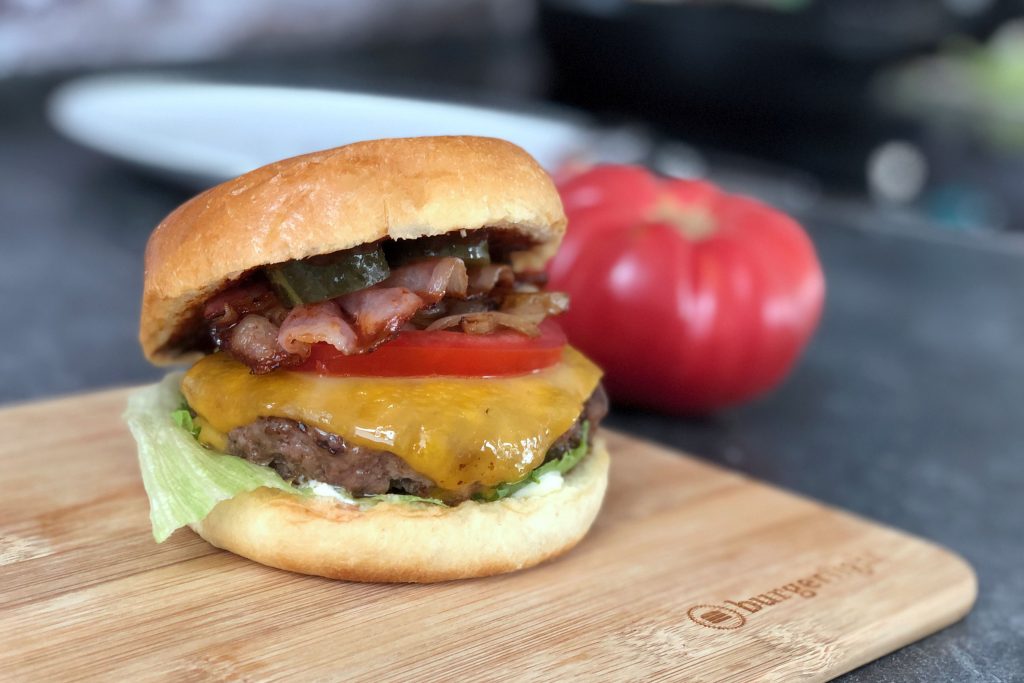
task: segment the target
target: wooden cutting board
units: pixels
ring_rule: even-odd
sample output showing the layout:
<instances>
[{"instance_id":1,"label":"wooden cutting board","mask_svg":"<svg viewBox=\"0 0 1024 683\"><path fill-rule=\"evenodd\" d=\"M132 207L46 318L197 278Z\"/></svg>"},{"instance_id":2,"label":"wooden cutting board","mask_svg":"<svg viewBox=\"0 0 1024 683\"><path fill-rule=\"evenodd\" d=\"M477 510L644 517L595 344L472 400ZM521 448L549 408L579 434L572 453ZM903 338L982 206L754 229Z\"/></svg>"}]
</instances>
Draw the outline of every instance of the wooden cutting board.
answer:
<instances>
[{"instance_id":1,"label":"wooden cutting board","mask_svg":"<svg viewBox=\"0 0 1024 683\"><path fill-rule=\"evenodd\" d=\"M119 419L127 391L119 390L0 410L0 644L0 680L213 680L677 680L696 681L827 680L957 621L971 608L976 590L975 574L961 558L933 544L621 434L607 434L614 458L612 479L604 508L589 536L569 555L534 569L506 576L431 585L359 585L286 573L216 550L185 529L160 546L152 541L133 443Z\"/></svg>"}]
</instances>

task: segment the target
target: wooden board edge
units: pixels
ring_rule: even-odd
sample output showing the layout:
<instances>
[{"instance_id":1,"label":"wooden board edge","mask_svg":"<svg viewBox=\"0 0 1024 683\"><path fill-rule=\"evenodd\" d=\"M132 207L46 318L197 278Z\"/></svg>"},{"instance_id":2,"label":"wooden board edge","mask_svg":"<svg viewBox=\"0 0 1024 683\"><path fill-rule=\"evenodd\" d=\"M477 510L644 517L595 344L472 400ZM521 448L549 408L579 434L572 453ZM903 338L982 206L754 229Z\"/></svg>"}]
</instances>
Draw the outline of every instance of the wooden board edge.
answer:
<instances>
[{"instance_id":1,"label":"wooden board edge","mask_svg":"<svg viewBox=\"0 0 1024 683\"><path fill-rule=\"evenodd\" d=\"M856 655L838 664L825 680L831 680L898 651L907 646L938 633L964 619L974 607L978 593L977 575L972 565L960 554L927 539L880 524L859 518L867 523L884 528L902 537L904 542L924 546L961 575L945 589L953 594L941 605L949 608L936 611L935 619L916 630L907 630L886 639L879 639L871 646L858 651Z\"/></svg>"},{"instance_id":2,"label":"wooden board edge","mask_svg":"<svg viewBox=\"0 0 1024 683\"><path fill-rule=\"evenodd\" d=\"M121 384L109 387L103 387L83 390L61 395L37 397L0 404L0 415L16 415L23 412L34 412L51 408L56 408L68 403L73 403L84 399L95 400L106 400L111 399L120 394L125 401L132 392L152 385L156 382L129 385Z\"/></svg>"}]
</instances>

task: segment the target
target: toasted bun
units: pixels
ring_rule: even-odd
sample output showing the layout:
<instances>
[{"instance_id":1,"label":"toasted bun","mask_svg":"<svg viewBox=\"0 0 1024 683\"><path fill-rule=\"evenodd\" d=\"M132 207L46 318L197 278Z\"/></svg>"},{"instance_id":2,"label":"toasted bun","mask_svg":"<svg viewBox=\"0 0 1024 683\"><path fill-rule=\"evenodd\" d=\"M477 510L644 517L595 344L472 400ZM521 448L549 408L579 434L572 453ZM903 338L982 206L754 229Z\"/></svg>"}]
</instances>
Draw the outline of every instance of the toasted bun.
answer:
<instances>
[{"instance_id":1,"label":"toasted bun","mask_svg":"<svg viewBox=\"0 0 1024 683\"><path fill-rule=\"evenodd\" d=\"M487 503L465 502L454 508L424 505L379 504L364 511L326 498L316 497L307 499L265 488L219 503L203 521L191 527L211 544L266 565L301 573L354 581L377 582L433 582L498 574L530 567L573 548L587 532L600 509L607 483L610 457L601 439L595 439L592 452L566 476L563 487L546 494Z\"/></svg>"},{"instance_id":2,"label":"toasted bun","mask_svg":"<svg viewBox=\"0 0 1024 683\"><path fill-rule=\"evenodd\" d=\"M156 228L147 245L140 339L145 354L152 362L163 363L189 359L203 303L207 298L252 268L346 249L385 238L407 239L489 227L514 234L524 247L512 262L520 267L539 267L554 253L565 229L566 220L554 183L529 154L507 141L478 137L423 137L362 142L280 161L255 170L203 192L174 211Z\"/></svg>"}]
</instances>

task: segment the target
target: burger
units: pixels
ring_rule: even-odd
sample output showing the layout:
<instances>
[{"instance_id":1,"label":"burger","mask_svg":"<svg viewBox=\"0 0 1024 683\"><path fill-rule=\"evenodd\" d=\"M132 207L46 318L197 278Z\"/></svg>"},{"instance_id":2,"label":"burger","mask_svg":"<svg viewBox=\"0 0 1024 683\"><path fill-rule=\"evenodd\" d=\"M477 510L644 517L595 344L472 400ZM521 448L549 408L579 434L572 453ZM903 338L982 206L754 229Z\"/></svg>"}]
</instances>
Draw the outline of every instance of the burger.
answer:
<instances>
[{"instance_id":1,"label":"burger","mask_svg":"<svg viewBox=\"0 0 1024 683\"><path fill-rule=\"evenodd\" d=\"M570 304L563 293L544 291L543 267L564 235L566 220L554 183L526 152L503 140L472 137L426 137L362 142L272 163L201 193L171 213L153 232L146 247L140 340L145 356L156 364L192 364L131 396L125 417L136 440L154 536L159 543L186 525L213 545L263 564L297 572L353 581L428 582L505 573L537 564L571 549L585 535L599 511L606 487L610 459L596 432L608 408L598 368L568 344L556 318Z\"/></svg>"}]
</instances>

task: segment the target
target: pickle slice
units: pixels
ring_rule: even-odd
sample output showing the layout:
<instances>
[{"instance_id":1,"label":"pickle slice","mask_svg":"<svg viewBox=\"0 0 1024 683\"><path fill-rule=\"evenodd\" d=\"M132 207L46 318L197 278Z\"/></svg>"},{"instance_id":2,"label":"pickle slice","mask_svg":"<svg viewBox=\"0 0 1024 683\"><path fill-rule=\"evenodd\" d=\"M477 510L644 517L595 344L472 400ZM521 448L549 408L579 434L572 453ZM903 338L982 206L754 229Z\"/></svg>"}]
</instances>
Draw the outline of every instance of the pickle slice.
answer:
<instances>
[{"instance_id":1,"label":"pickle slice","mask_svg":"<svg viewBox=\"0 0 1024 683\"><path fill-rule=\"evenodd\" d=\"M265 267L265 271L271 284L285 303L290 306L319 302L369 287L387 278L390 272L384 253L378 244L371 244L330 255L313 257L308 259L290 261Z\"/></svg>"},{"instance_id":2,"label":"pickle slice","mask_svg":"<svg viewBox=\"0 0 1024 683\"><path fill-rule=\"evenodd\" d=\"M462 259L467 266L487 265L491 262L486 234L470 233L464 236L457 234L450 234L407 240L398 240L388 244L387 251L389 262L395 265L428 258L441 257L456 257Z\"/></svg>"}]
</instances>

